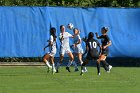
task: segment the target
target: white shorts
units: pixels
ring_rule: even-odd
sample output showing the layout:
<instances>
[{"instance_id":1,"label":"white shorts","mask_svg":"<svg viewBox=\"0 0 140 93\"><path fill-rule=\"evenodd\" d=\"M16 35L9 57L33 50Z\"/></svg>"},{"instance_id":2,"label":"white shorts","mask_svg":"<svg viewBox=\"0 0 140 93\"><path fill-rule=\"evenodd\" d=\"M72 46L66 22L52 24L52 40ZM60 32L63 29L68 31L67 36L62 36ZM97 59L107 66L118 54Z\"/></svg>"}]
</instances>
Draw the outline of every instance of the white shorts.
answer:
<instances>
[{"instance_id":1,"label":"white shorts","mask_svg":"<svg viewBox=\"0 0 140 93\"><path fill-rule=\"evenodd\" d=\"M50 56L55 56L56 52L56 50L53 50L48 53Z\"/></svg>"},{"instance_id":2,"label":"white shorts","mask_svg":"<svg viewBox=\"0 0 140 93\"><path fill-rule=\"evenodd\" d=\"M65 48L62 47L60 51L60 54L64 55L65 53L69 54L67 53L71 53L71 51L69 47Z\"/></svg>"},{"instance_id":3,"label":"white shorts","mask_svg":"<svg viewBox=\"0 0 140 93\"><path fill-rule=\"evenodd\" d=\"M79 53L83 54L83 49L81 48L74 48L73 52L75 53Z\"/></svg>"}]
</instances>

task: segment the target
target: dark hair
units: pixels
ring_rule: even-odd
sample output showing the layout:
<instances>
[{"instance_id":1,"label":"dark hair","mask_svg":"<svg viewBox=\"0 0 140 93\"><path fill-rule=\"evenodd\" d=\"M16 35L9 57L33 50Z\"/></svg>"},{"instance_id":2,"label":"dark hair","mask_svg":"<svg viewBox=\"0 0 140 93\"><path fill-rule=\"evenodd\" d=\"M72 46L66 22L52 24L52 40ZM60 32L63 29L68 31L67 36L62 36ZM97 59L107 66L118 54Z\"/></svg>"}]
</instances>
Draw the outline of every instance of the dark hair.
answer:
<instances>
[{"instance_id":1,"label":"dark hair","mask_svg":"<svg viewBox=\"0 0 140 93\"><path fill-rule=\"evenodd\" d=\"M60 25L60 30L63 26L65 25Z\"/></svg>"},{"instance_id":2,"label":"dark hair","mask_svg":"<svg viewBox=\"0 0 140 93\"><path fill-rule=\"evenodd\" d=\"M94 34L93 32L89 32L87 41L91 40L92 38L93 40Z\"/></svg>"},{"instance_id":3,"label":"dark hair","mask_svg":"<svg viewBox=\"0 0 140 93\"><path fill-rule=\"evenodd\" d=\"M73 31L74 32L76 30L80 31L79 30L78 28L74 28Z\"/></svg>"},{"instance_id":4,"label":"dark hair","mask_svg":"<svg viewBox=\"0 0 140 93\"><path fill-rule=\"evenodd\" d=\"M103 27L100 29L105 30L105 34L106 33L108 32L108 28L107 27Z\"/></svg>"},{"instance_id":5,"label":"dark hair","mask_svg":"<svg viewBox=\"0 0 140 93\"><path fill-rule=\"evenodd\" d=\"M53 26L51 29L50 27L50 35L52 35L54 39L53 41L56 41L57 36L56 35L56 30Z\"/></svg>"}]
</instances>

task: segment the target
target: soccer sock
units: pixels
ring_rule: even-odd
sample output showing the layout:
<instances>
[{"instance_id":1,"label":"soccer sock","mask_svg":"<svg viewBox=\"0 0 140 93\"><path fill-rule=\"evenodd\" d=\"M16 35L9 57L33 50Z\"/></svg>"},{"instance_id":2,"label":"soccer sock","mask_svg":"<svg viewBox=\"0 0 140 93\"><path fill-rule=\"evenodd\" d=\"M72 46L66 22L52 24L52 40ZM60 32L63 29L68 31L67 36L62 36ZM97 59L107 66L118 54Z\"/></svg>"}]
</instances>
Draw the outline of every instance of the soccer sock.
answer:
<instances>
[{"instance_id":1,"label":"soccer sock","mask_svg":"<svg viewBox=\"0 0 140 93\"><path fill-rule=\"evenodd\" d=\"M56 70L58 70L61 64L58 62L57 63Z\"/></svg>"},{"instance_id":2,"label":"soccer sock","mask_svg":"<svg viewBox=\"0 0 140 93\"><path fill-rule=\"evenodd\" d=\"M74 61L72 63L74 66L76 70L78 68L76 62Z\"/></svg>"},{"instance_id":3,"label":"soccer sock","mask_svg":"<svg viewBox=\"0 0 140 93\"><path fill-rule=\"evenodd\" d=\"M55 64L53 63L52 65L52 69L55 70Z\"/></svg>"},{"instance_id":4,"label":"soccer sock","mask_svg":"<svg viewBox=\"0 0 140 93\"><path fill-rule=\"evenodd\" d=\"M46 65L50 68L51 67L48 61L46 59Z\"/></svg>"},{"instance_id":5,"label":"soccer sock","mask_svg":"<svg viewBox=\"0 0 140 93\"><path fill-rule=\"evenodd\" d=\"M97 70L99 74L100 72L100 63L96 63L97 65Z\"/></svg>"},{"instance_id":6,"label":"soccer sock","mask_svg":"<svg viewBox=\"0 0 140 93\"><path fill-rule=\"evenodd\" d=\"M108 68L109 64L104 60L102 61L104 65L105 64Z\"/></svg>"},{"instance_id":7,"label":"soccer sock","mask_svg":"<svg viewBox=\"0 0 140 93\"><path fill-rule=\"evenodd\" d=\"M106 71L110 70L109 69L107 65L106 65L104 61L101 61L103 66Z\"/></svg>"},{"instance_id":8,"label":"soccer sock","mask_svg":"<svg viewBox=\"0 0 140 93\"><path fill-rule=\"evenodd\" d=\"M67 67L70 67L72 63L72 61L69 61L67 65Z\"/></svg>"}]
</instances>

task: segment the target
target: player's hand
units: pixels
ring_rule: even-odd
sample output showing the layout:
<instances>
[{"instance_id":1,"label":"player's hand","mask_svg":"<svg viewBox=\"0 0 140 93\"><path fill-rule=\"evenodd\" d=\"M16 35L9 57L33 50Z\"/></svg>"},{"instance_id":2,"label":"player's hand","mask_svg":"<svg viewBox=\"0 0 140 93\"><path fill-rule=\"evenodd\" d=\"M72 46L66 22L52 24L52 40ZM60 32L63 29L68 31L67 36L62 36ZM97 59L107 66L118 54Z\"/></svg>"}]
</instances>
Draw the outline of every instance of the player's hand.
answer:
<instances>
[{"instance_id":1,"label":"player's hand","mask_svg":"<svg viewBox=\"0 0 140 93\"><path fill-rule=\"evenodd\" d=\"M103 49L106 49L107 47L108 46L103 46Z\"/></svg>"},{"instance_id":2,"label":"player's hand","mask_svg":"<svg viewBox=\"0 0 140 93\"><path fill-rule=\"evenodd\" d=\"M76 44L71 45L74 47L76 47Z\"/></svg>"},{"instance_id":3,"label":"player's hand","mask_svg":"<svg viewBox=\"0 0 140 93\"><path fill-rule=\"evenodd\" d=\"M97 31L95 34L98 35Z\"/></svg>"}]
</instances>

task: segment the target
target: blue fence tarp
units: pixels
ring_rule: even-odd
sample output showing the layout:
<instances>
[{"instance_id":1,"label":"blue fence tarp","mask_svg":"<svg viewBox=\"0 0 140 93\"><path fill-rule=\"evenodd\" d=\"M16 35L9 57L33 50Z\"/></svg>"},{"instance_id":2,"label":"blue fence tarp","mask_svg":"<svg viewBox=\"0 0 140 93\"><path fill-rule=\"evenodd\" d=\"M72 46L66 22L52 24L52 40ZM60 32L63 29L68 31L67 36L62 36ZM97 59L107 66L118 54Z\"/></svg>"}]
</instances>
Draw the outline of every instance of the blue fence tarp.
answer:
<instances>
[{"instance_id":1,"label":"blue fence tarp","mask_svg":"<svg viewBox=\"0 0 140 93\"><path fill-rule=\"evenodd\" d=\"M59 35L60 31L59 26L63 24L63 25L67 25L69 23L73 23L75 27L79 28L81 31L80 36L83 37L87 36L87 35L90 31L95 32L101 33L100 29L104 26L109 27L109 31L108 34L112 42L112 46L110 46L110 52L109 57L140 57L140 52L139 54L140 46L140 37L139 39L140 33L140 8L78 8L68 7L70 8L62 7L0 7L0 57L42 57L48 50L44 51L43 49L46 44L47 46L47 41L49 38L49 30L51 26L56 27L57 31L57 35ZM57 42L58 47L56 57L59 57L59 50L60 52L59 45L60 43L58 39ZM82 43L82 46L85 50L85 45L86 44ZM72 34L73 32L67 29L66 29L68 32ZM72 44L72 39L70 39L70 44Z\"/></svg>"}]
</instances>

